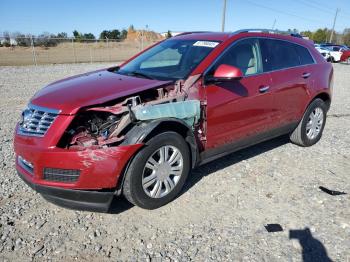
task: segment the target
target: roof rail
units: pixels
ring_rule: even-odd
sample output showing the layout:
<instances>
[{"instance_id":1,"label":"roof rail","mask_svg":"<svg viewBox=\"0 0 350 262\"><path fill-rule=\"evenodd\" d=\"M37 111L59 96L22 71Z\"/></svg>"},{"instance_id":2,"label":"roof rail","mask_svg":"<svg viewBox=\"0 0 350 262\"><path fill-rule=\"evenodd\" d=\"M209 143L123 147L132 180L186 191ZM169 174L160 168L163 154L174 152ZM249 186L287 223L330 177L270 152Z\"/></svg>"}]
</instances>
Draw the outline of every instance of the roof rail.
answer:
<instances>
[{"instance_id":1,"label":"roof rail","mask_svg":"<svg viewBox=\"0 0 350 262\"><path fill-rule=\"evenodd\" d=\"M236 31L232 33L233 35L243 33L254 32L265 33L274 34L278 34L287 35L299 38L303 38L303 36L298 33L289 32L287 31L283 31L271 29L243 29Z\"/></svg>"},{"instance_id":2,"label":"roof rail","mask_svg":"<svg viewBox=\"0 0 350 262\"><path fill-rule=\"evenodd\" d=\"M201 33L210 33L210 31L191 31L189 32L185 32L175 35L174 37L186 35L190 34Z\"/></svg>"},{"instance_id":3,"label":"roof rail","mask_svg":"<svg viewBox=\"0 0 350 262\"><path fill-rule=\"evenodd\" d=\"M287 32L271 29L242 29L240 30L234 31L232 34L246 33L251 32L257 32L266 33L283 34L290 34Z\"/></svg>"}]
</instances>

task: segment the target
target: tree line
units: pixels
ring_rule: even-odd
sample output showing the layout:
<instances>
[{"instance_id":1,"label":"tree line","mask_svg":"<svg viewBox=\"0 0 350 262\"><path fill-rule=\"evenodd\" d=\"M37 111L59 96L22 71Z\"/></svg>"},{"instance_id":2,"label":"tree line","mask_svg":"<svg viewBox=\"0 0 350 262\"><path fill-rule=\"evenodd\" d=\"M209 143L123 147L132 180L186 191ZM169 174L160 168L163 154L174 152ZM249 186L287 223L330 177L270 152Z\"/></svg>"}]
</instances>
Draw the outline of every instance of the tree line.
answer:
<instances>
[{"instance_id":1,"label":"tree line","mask_svg":"<svg viewBox=\"0 0 350 262\"><path fill-rule=\"evenodd\" d=\"M82 33L75 30L72 33L74 38L68 37L68 33L63 32L56 34L46 32L42 34L36 36L29 34L25 34L18 32L10 33L4 31L1 39L0 46L10 47L10 46L14 45L26 47L31 46L31 41L37 46L51 47L56 46L61 42L65 42L69 40L76 42L88 42L99 39L107 41L110 40L123 40L127 38L128 31L124 29L121 30L115 29L111 30L104 30L99 34L98 38L92 33Z\"/></svg>"},{"instance_id":2,"label":"tree line","mask_svg":"<svg viewBox=\"0 0 350 262\"><path fill-rule=\"evenodd\" d=\"M327 28L322 28L324 29L318 29L314 31L304 31L300 32L300 34L307 37L312 40L316 43L325 43L330 42L330 38L333 31ZM334 32L332 42L336 44L344 44L348 46L350 46L350 28L346 28L342 33L336 32Z\"/></svg>"}]
</instances>

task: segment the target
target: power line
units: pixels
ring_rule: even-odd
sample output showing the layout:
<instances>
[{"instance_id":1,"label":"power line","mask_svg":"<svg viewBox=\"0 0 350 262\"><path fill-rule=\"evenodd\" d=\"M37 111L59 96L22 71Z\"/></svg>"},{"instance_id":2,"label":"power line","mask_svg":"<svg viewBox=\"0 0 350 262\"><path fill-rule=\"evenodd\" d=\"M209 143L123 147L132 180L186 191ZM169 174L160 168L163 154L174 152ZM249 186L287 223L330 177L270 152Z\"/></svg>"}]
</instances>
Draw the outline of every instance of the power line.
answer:
<instances>
[{"instance_id":1,"label":"power line","mask_svg":"<svg viewBox=\"0 0 350 262\"><path fill-rule=\"evenodd\" d=\"M277 9L263 5L259 3L259 4L255 2L248 0L245 1L247 2L258 7L266 9L274 12L283 14L294 17L308 21L310 21L316 23L324 23L323 21L311 19L300 16L292 13L286 12L282 10Z\"/></svg>"},{"instance_id":2,"label":"power line","mask_svg":"<svg viewBox=\"0 0 350 262\"><path fill-rule=\"evenodd\" d=\"M327 9L324 9L311 3L302 1L303 0L294 0L300 3L313 9L316 9L323 12L328 14L333 15L333 12L331 12Z\"/></svg>"},{"instance_id":3,"label":"power line","mask_svg":"<svg viewBox=\"0 0 350 262\"><path fill-rule=\"evenodd\" d=\"M308 0L308 2L311 2L316 5L318 6L321 4L317 1L313 0ZM323 2L322 5L326 7L328 9L335 10L335 8L324 4Z\"/></svg>"},{"instance_id":4,"label":"power line","mask_svg":"<svg viewBox=\"0 0 350 262\"><path fill-rule=\"evenodd\" d=\"M321 5L325 7L322 7L319 5L321 4L316 1L309 0L303 4L308 5L311 7L311 5L313 5L312 7L316 9L323 10L325 12L327 12L333 15L337 8L331 7L322 3L323 4ZM348 18L350 18L350 13L343 10L342 9L342 13L338 15L343 17L346 16ZM295 0L300 2L301 0ZM304 1L306 0L303 0Z\"/></svg>"}]
</instances>

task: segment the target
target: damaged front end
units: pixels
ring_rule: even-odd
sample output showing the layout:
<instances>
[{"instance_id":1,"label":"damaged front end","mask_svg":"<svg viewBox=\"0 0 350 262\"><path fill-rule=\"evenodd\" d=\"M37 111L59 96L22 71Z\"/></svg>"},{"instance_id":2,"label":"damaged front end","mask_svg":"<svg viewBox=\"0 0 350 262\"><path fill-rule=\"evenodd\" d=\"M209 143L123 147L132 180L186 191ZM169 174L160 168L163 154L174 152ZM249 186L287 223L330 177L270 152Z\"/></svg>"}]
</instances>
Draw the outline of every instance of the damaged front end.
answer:
<instances>
[{"instance_id":1,"label":"damaged front end","mask_svg":"<svg viewBox=\"0 0 350 262\"><path fill-rule=\"evenodd\" d=\"M59 142L58 146L62 148L78 150L93 149L98 149L128 144L132 132L128 132L136 126L156 120L167 119L174 119L179 120L186 125L189 129L196 130L199 134L203 134L204 126L200 120L206 112L202 112L201 104L197 89L192 88L200 77L199 75L189 77L186 81L180 80L171 85L162 86L156 89L152 89L145 91L133 96L113 101L106 104L81 109L67 129Z\"/></svg>"}]
</instances>

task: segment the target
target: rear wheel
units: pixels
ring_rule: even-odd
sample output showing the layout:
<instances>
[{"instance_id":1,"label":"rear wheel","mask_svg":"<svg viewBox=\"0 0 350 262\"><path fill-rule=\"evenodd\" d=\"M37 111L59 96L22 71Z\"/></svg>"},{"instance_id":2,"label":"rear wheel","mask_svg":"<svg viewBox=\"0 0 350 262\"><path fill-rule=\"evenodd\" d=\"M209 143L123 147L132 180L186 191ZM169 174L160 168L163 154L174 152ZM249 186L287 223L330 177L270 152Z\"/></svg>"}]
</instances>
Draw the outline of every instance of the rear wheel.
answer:
<instances>
[{"instance_id":1,"label":"rear wheel","mask_svg":"<svg viewBox=\"0 0 350 262\"><path fill-rule=\"evenodd\" d=\"M158 135L151 139L146 145L135 157L132 161L127 171L123 187L123 193L127 200L140 207L148 209L154 209L166 204L175 198L181 190L185 182L190 170L190 152L187 144L179 134L174 132L166 132Z\"/></svg>"},{"instance_id":2,"label":"rear wheel","mask_svg":"<svg viewBox=\"0 0 350 262\"><path fill-rule=\"evenodd\" d=\"M297 127L290 136L291 141L296 144L302 146L311 146L317 143L321 138L326 121L327 107L326 103L321 99L315 99L308 107L304 114L303 118Z\"/></svg>"}]
</instances>

